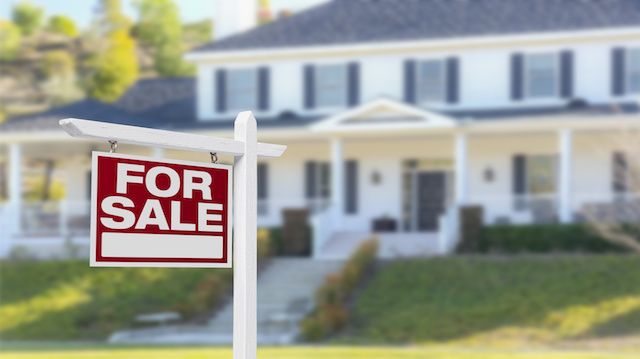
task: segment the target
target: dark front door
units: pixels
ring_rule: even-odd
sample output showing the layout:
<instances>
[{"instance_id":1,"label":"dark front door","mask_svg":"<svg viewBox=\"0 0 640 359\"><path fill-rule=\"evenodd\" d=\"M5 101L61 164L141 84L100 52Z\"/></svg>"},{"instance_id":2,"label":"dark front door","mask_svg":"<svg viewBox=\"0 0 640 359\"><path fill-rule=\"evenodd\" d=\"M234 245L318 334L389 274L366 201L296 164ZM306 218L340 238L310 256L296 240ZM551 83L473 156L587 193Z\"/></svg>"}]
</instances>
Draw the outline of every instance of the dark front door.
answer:
<instances>
[{"instance_id":1,"label":"dark front door","mask_svg":"<svg viewBox=\"0 0 640 359\"><path fill-rule=\"evenodd\" d=\"M438 229L438 222L439 216L445 211L445 194L446 176L444 172L419 172L417 175L417 227L419 231L432 231Z\"/></svg>"}]
</instances>

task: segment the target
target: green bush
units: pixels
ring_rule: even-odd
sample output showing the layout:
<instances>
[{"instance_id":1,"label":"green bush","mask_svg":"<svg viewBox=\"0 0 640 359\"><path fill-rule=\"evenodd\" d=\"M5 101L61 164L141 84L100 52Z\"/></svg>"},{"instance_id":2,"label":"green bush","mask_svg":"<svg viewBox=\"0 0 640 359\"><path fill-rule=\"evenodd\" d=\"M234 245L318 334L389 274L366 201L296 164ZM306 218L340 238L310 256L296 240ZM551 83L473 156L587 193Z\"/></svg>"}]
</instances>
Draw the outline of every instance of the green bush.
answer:
<instances>
[{"instance_id":1,"label":"green bush","mask_svg":"<svg viewBox=\"0 0 640 359\"><path fill-rule=\"evenodd\" d=\"M309 341L319 341L340 330L347 324L348 312L346 304L358 284L362 279L365 271L371 266L375 259L378 249L378 242L375 238L361 244L344 265L340 272L328 276L323 285L316 291L316 308L301 324L302 337Z\"/></svg>"},{"instance_id":2,"label":"green bush","mask_svg":"<svg viewBox=\"0 0 640 359\"><path fill-rule=\"evenodd\" d=\"M479 247L480 252L489 253L538 253L561 252L583 252L590 253L613 252L623 252L622 248L600 237L585 225L579 224L549 224L539 225L499 225L482 228Z\"/></svg>"},{"instance_id":3,"label":"green bush","mask_svg":"<svg viewBox=\"0 0 640 359\"><path fill-rule=\"evenodd\" d=\"M292 252L287 250L283 242L282 229L281 227L262 228L259 232L259 238L262 231L263 235L268 237L269 254L273 256L310 256L311 252L311 246L312 228L308 225L305 233L307 233L304 239L305 243L301 246L305 249L300 252Z\"/></svg>"}]
</instances>

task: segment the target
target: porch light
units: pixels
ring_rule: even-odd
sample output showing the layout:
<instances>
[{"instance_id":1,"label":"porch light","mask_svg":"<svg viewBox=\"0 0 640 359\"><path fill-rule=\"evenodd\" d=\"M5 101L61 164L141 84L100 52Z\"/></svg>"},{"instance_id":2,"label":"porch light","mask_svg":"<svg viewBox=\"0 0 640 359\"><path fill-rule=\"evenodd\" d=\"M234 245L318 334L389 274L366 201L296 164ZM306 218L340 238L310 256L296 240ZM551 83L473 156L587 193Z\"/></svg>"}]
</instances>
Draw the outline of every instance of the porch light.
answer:
<instances>
[{"instance_id":1,"label":"porch light","mask_svg":"<svg viewBox=\"0 0 640 359\"><path fill-rule=\"evenodd\" d=\"M491 167L487 167L484 171L483 175L484 179L487 183L490 183L494 181L495 175L494 171Z\"/></svg>"},{"instance_id":2,"label":"porch light","mask_svg":"<svg viewBox=\"0 0 640 359\"><path fill-rule=\"evenodd\" d=\"M371 175L371 181L373 185L379 185L381 182L382 178L380 173L378 170L374 170Z\"/></svg>"}]
</instances>

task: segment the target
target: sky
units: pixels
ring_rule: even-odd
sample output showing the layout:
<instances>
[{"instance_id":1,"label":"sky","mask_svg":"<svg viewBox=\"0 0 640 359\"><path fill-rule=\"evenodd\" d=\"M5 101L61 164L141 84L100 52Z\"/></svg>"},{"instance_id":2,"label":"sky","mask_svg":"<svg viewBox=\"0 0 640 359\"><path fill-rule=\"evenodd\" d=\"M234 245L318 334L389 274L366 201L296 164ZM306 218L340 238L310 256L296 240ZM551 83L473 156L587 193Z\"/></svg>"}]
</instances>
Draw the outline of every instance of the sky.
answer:
<instances>
[{"instance_id":1,"label":"sky","mask_svg":"<svg viewBox=\"0 0 640 359\"><path fill-rule=\"evenodd\" d=\"M28 0L32 3L45 8L47 15L58 14L66 15L72 17L80 27L84 27L89 24L97 0ZM212 18L214 10L214 0L174 0L179 5L183 22L188 22ZM317 4L325 0L271 0L272 11L274 14L283 9L289 9L296 11ZM0 18L8 19L11 15L11 10L13 5L23 0L0 0ZM130 17L135 18L135 12L132 4L134 0L123 0L125 11ZM233 0L215 0L218 1L235 1Z\"/></svg>"}]
</instances>

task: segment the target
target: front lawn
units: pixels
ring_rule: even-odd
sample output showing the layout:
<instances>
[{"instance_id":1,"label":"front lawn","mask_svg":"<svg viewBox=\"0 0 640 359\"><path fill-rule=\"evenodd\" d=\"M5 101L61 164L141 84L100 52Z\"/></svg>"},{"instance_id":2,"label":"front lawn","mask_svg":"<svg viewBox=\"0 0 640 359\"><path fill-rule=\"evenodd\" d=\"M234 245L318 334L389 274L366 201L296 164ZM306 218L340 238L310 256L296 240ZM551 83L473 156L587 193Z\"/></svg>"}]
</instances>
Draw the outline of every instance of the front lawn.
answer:
<instances>
[{"instance_id":1,"label":"front lawn","mask_svg":"<svg viewBox=\"0 0 640 359\"><path fill-rule=\"evenodd\" d=\"M620 255L599 256L492 257L459 257L402 261L391 263L381 269L357 299L350 329L340 340L351 342L405 343L427 343L460 342L485 345L492 344L525 347L563 343L589 342L640 336L640 257Z\"/></svg>"},{"instance_id":2,"label":"front lawn","mask_svg":"<svg viewBox=\"0 0 640 359\"><path fill-rule=\"evenodd\" d=\"M302 358L323 359L365 358L370 359L526 359L624 359L637 358L637 354L629 352L589 352L567 351L492 351L480 350L476 351L459 348L435 348L401 347L394 348L386 347L283 347L279 348L260 348L257 356L262 359L298 359ZM9 350L0 353L3 359L79 359L83 358L102 359L145 359L149 358L160 359L232 359L231 350L226 348L128 348L85 348L71 349L61 349L31 351Z\"/></svg>"},{"instance_id":3,"label":"front lawn","mask_svg":"<svg viewBox=\"0 0 640 359\"><path fill-rule=\"evenodd\" d=\"M0 262L0 337L4 339L18 339L23 340L40 339L53 340L104 339L113 331L134 325L133 319L137 314L164 311L177 311L187 318L197 317L207 312L229 293L231 281L231 270L144 268L90 268L86 261L45 261L41 262Z\"/></svg>"}]
</instances>

